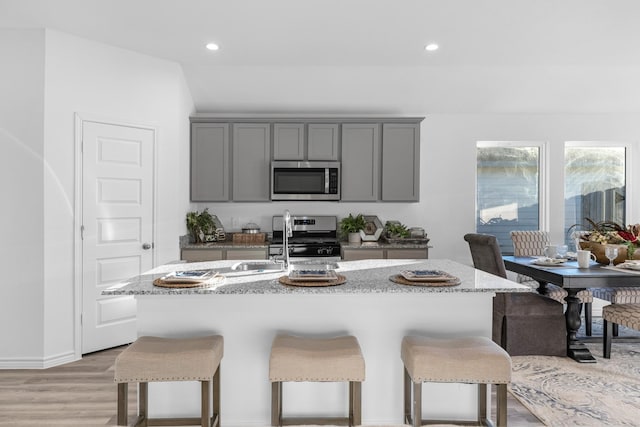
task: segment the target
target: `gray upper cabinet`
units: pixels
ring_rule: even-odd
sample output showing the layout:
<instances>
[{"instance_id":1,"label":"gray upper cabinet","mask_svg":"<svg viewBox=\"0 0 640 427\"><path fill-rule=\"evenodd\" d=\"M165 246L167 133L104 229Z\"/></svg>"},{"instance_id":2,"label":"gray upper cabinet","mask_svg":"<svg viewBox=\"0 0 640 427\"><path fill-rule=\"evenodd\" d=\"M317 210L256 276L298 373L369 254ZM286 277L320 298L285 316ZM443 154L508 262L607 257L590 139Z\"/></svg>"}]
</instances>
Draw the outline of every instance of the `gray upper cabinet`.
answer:
<instances>
[{"instance_id":1,"label":"gray upper cabinet","mask_svg":"<svg viewBox=\"0 0 640 427\"><path fill-rule=\"evenodd\" d=\"M342 176L341 201L375 201L379 199L380 177L379 173L380 155L380 125L376 123L366 123L362 124L346 123L342 125L342 166L341 170Z\"/></svg>"},{"instance_id":2,"label":"gray upper cabinet","mask_svg":"<svg viewBox=\"0 0 640 427\"><path fill-rule=\"evenodd\" d=\"M382 192L381 196L382 201L411 202L419 201L420 130L419 124L394 123L384 123L382 134Z\"/></svg>"},{"instance_id":3,"label":"gray upper cabinet","mask_svg":"<svg viewBox=\"0 0 640 427\"><path fill-rule=\"evenodd\" d=\"M339 158L339 124L319 124L310 123L308 126L308 160L318 160L337 161Z\"/></svg>"},{"instance_id":4,"label":"gray upper cabinet","mask_svg":"<svg viewBox=\"0 0 640 427\"><path fill-rule=\"evenodd\" d=\"M229 201L229 151L230 147L229 136L229 125L225 123L192 123L191 128L191 172L190 195L191 200L196 202Z\"/></svg>"},{"instance_id":5,"label":"gray upper cabinet","mask_svg":"<svg viewBox=\"0 0 640 427\"><path fill-rule=\"evenodd\" d=\"M270 201L269 174L271 151L270 123L233 123L233 185L232 200L237 201L257 201Z\"/></svg>"},{"instance_id":6,"label":"gray upper cabinet","mask_svg":"<svg viewBox=\"0 0 640 427\"><path fill-rule=\"evenodd\" d=\"M274 133L274 160L303 160L305 153L305 145L304 124L296 123L274 123L273 127Z\"/></svg>"}]
</instances>

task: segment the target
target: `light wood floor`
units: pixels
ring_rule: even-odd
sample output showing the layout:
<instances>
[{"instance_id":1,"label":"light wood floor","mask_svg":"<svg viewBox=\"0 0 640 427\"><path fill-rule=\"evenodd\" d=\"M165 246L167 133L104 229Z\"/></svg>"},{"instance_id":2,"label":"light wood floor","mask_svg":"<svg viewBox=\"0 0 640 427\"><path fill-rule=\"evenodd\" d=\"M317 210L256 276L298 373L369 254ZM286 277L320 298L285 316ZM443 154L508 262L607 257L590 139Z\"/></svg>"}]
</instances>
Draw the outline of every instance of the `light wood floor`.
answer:
<instances>
[{"instance_id":1,"label":"light wood floor","mask_svg":"<svg viewBox=\"0 0 640 427\"><path fill-rule=\"evenodd\" d=\"M116 357L125 347L118 347L83 356L82 360L46 370L0 370L0 426L82 426L87 427L116 425L116 386L113 380L113 365ZM510 426L542 426L543 424L515 399L509 393L508 404L508 422ZM137 404L135 385L130 385L130 397L129 408L130 422L134 421ZM224 424L224 405L220 416L224 427L233 427Z\"/></svg>"}]
</instances>

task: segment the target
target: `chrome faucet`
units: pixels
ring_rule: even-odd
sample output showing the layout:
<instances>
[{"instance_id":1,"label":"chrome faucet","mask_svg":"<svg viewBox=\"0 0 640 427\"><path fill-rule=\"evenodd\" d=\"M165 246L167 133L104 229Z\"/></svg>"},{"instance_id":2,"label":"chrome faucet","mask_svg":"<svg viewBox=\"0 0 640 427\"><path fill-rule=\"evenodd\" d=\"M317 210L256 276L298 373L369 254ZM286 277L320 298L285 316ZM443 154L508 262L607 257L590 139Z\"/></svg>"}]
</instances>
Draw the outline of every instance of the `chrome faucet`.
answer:
<instances>
[{"instance_id":1,"label":"chrome faucet","mask_svg":"<svg viewBox=\"0 0 640 427\"><path fill-rule=\"evenodd\" d=\"M289 238L293 236L293 233L291 221L291 216L289 211L285 210L283 217L283 246L285 267L289 272L290 261L289 257L290 257L288 244Z\"/></svg>"}]
</instances>

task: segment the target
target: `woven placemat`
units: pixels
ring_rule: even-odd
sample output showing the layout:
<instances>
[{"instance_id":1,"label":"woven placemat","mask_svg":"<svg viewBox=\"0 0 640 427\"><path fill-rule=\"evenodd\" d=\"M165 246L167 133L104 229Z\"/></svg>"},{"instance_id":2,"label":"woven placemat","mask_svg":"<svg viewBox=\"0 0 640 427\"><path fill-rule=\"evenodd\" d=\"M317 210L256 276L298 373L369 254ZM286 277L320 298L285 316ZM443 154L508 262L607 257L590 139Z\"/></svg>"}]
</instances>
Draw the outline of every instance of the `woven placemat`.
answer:
<instances>
[{"instance_id":1,"label":"woven placemat","mask_svg":"<svg viewBox=\"0 0 640 427\"><path fill-rule=\"evenodd\" d=\"M188 282L180 282L176 283L175 281L168 282L161 279L162 278L158 278L153 281L153 285L160 287L171 288L193 288L200 287L202 288L210 286L211 283L208 280L196 282L192 281Z\"/></svg>"},{"instance_id":2,"label":"woven placemat","mask_svg":"<svg viewBox=\"0 0 640 427\"><path fill-rule=\"evenodd\" d=\"M450 280L434 282L422 281L414 281L408 280L401 275L397 274L389 277L390 280L398 284L407 285L419 286L436 287L442 287L459 285L461 283L460 279L452 275Z\"/></svg>"},{"instance_id":3,"label":"woven placemat","mask_svg":"<svg viewBox=\"0 0 640 427\"><path fill-rule=\"evenodd\" d=\"M286 285L306 287L322 287L333 286L342 284L346 282L346 277L342 275L338 274L336 279L331 280L327 281L308 281L292 280L287 276L282 276L279 278L279 282Z\"/></svg>"}]
</instances>

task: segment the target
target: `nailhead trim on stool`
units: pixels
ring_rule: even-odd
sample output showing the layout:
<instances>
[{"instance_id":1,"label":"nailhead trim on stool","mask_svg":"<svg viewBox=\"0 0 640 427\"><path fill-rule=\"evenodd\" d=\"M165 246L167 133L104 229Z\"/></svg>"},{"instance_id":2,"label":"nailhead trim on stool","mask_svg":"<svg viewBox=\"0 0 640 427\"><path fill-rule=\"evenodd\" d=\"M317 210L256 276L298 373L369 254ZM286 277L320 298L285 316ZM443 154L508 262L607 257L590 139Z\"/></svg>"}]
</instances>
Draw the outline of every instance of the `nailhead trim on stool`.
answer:
<instances>
[{"instance_id":1,"label":"nailhead trim on stool","mask_svg":"<svg viewBox=\"0 0 640 427\"><path fill-rule=\"evenodd\" d=\"M275 337L272 346L269 367L269 378L272 384L272 397L271 422L272 426L278 426L296 424L312 424L330 420L332 425L346 425L353 426L361 424L361 384L365 377L365 365L360 346L357 339L352 336L344 336L333 338L308 338L282 334ZM342 418L282 418L282 382L349 382L349 416Z\"/></svg>"},{"instance_id":2,"label":"nailhead trim on stool","mask_svg":"<svg viewBox=\"0 0 640 427\"><path fill-rule=\"evenodd\" d=\"M489 338L482 337L436 338L417 336L405 336L401 346L401 358L404 364L404 422L416 427L421 426L427 421L422 419L422 383L429 382L478 384L478 420L473 422L491 426L487 413L487 390L490 384L497 384L497 426L507 426L507 405L506 400L507 384L511 382L512 363L509 354ZM454 423L454 421L429 420L429 424L438 423Z\"/></svg>"},{"instance_id":3,"label":"nailhead trim on stool","mask_svg":"<svg viewBox=\"0 0 640 427\"><path fill-rule=\"evenodd\" d=\"M223 356L223 337L218 335L192 338L168 338L145 336L139 338L127 348L116 358L114 380L118 385L118 400L117 419L118 425L127 425L127 407L128 383L139 383L139 415L134 425L200 425L204 427L220 427L220 363ZM169 381L201 381L201 418L147 418L148 400L148 382L166 382ZM213 382L213 394L212 398L213 414L209 417L210 387Z\"/></svg>"}]
</instances>

